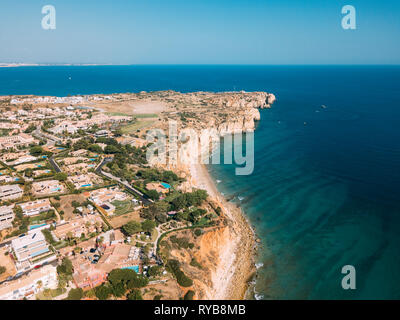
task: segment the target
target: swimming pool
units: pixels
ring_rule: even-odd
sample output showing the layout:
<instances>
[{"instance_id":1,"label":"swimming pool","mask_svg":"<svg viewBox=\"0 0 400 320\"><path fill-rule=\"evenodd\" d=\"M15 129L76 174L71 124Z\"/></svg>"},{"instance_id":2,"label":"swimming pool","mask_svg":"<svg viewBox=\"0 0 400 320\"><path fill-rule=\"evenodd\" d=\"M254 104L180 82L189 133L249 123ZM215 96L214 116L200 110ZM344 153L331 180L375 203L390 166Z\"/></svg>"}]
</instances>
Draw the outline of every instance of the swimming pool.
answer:
<instances>
[{"instance_id":1,"label":"swimming pool","mask_svg":"<svg viewBox=\"0 0 400 320\"><path fill-rule=\"evenodd\" d=\"M139 266L137 265L133 265L135 266L131 266L122 268L120 269L128 269L133 270L137 273L139 273Z\"/></svg>"},{"instance_id":2,"label":"swimming pool","mask_svg":"<svg viewBox=\"0 0 400 320\"><path fill-rule=\"evenodd\" d=\"M169 189L172 187L167 183L161 182L161 184L164 188Z\"/></svg>"},{"instance_id":3,"label":"swimming pool","mask_svg":"<svg viewBox=\"0 0 400 320\"><path fill-rule=\"evenodd\" d=\"M33 225L29 226L29 230L33 230L41 227L46 225L46 223L38 225Z\"/></svg>"}]
</instances>

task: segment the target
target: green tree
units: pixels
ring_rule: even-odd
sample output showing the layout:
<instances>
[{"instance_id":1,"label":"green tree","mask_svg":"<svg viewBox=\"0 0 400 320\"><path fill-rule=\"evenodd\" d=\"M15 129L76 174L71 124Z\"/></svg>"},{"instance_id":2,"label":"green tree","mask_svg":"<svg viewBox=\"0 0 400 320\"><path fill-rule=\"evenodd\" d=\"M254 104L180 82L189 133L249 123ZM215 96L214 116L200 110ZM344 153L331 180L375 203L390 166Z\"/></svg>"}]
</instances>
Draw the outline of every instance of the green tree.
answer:
<instances>
[{"instance_id":1,"label":"green tree","mask_svg":"<svg viewBox=\"0 0 400 320\"><path fill-rule=\"evenodd\" d=\"M73 266L71 260L66 257L64 257L61 264L58 266L57 267L57 272L60 274L64 274L68 276L71 276L73 272Z\"/></svg>"},{"instance_id":2,"label":"green tree","mask_svg":"<svg viewBox=\"0 0 400 320\"><path fill-rule=\"evenodd\" d=\"M31 177L33 176L33 172L32 168L27 168L24 172L26 177Z\"/></svg>"},{"instance_id":3,"label":"green tree","mask_svg":"<svg viewBox=\"0 0 400 320\"><path fill-rule=\"evenodd\" d=\"M96 153L102 153L103 151L103 149L97 144L93 144L89 146L88 149L89 150Z\"/></svg>"},{"instance_id":4,"label":"green tree","mask_svg":"<svg viewBox=\"0 0 400 320\"><path fill-rule=\"evenodd\" d=\"M105 285L104 284L100 286L95 288L95 293L96 297L100 300L107 300L111 294L112 293L110 289Z\"/></svg>"},{"instance_id":5,"label":"green tree","mask_svg":"<svg viewBox=\"0 0 400 320\"><path fill-rule=\"evenodd\" d=\"M105 153L108 154L112 154L121 152L121 151L117 146L113 145L107 145L104 150Z\"/></svg>"},{"instance_id":6,"label":"green tree","mask_svg":"<svg viewBox=\"0 0 400 320\"><path fill-rule=\"evenodd\" d=\"M0 267L0 275L4 273L5 273L6 269L5 267L1 266Z\"/></svg>"},{"instance_id":7,"label":"green tree","mask_svg":"<svg viewBox=\"0 0 400 320\"><path fill-rule=\"evenodd\" d=\"M116 297L121 297L125 294L126 290L125 287L123 283L118 283L117 285L113 286L112 285L111 292L112 290L112 295Z\"/></svg>"},{"instance_id":8,"label":"green tree","mask_svg":"<svg viewBox=\"0 0 400 320\"><path fill-rule=\"evenodd\" d=\"M83 297L83 290L81 288L77 288L75 289L71 289L68 294L67 300L81 300Z\"/></svg>"},{"instance_id":9,"label":"green tree","mask_svg":"<svg viewBox=\"0 0 400 320\"><path fill-rule=\"evenodd\" d=\"M30 124L26 130L25 129L24 133L32 133L36 128L37 127L33 124Z\"/></svg>"},{"instance_id":10,"label":"green tree","mask_svg":"<svg viewBox=\"0 0 400 320\"><path fill-rule=\"evenodd\" d=\"M140 223L135 221L131 221L129 222L123 226L122 225L122 230L125 234L130 236L141 231L142 229L142 227Z\"/></svg>"},{"instance_id":11,"label":"green tree","mask_svg":"<svg viewBox=\"0 0 400 320\"><path fill-rule=\"evenodd\" d=\"M193 285L193 281L185 275L183 271L180 268L180 262L174 259L172 259L167 261L166 267L167 271L171 272L175 277L179 285L183 287L189 287Z\"/></svg>"},{"instance_id":12,"label":"green tree","mask_svg":"<svg viewBox=\"0 0 400 320\"><path fill-rule=\"evenodd\" d=\"M30 148L30 151L31 155L36 156L41 155L43 152L43 148L40 146L34 146Z\"/></svg>"},{"instance_id":13,"label":"green tree","mask_svg":"<svg viewBox=\"0 0 400 320\"><path fill-rule=\"evenodd\" d=\"M156 224L154 221L150 220L146 220L141 223L141 227L144 232L148 232L151 233L154 228L155 228Z\"/></svg>"},{"instance_id":14,"label":"green tree","mask_svg":"<svg viewBox=\"0 0 400 320\"><path fill-rule=\"evenodd\" d=\"M54 175L54 179L61 181L66 181L68 177L68 175L67 174L62 172L59 172Z\"/></svg>"},{"instance_id":15,"label":"green tree","mask_svg":"<svg viewBox=\"0 0 400 320\"><path fill-rule=\"evenodd\" d=\"M155 190L148 190L146 193L149 198L153 200L158 200L160 196L158 192Z\"/></svg>"},{"instance_id":16,"label":"green tree","mask_svg":"<svg viewBox=\"0 0 400 320\"><path fill-rule=\"evenodd\" d=\"M160 266L151 266L148 270L148 275L152 277L158 276L161 275L162 267Z\"/></svg>"},{"instance_id":17,"label":"green tree","mask_svg":"<svg viewBox=\"0 0 400 320\"><path fill-rule=\"evenodd\" d=\"M137 275L136 277L128 281L127 286L128 289L140 288L145 287L148 283L148 279L145 277L141 275Z\"/></svg>"},{"instance_id":18,"label":"green tree","mask_svg":"<svg viewBox=\"0 0 400 320\"><path fill-rule=\"evenodd\" d=\"M71 203L71 205L75 208L79 207L80 206L82 205L78 202L79 201L73 200Z\"/></svg>"},{"instance_id":19,"label":"green tree","mask_svg":"<svg viewBox=\"0 0 400 320\"><path fill-rule=\"evenodd\" d=\"M195 292L191 290L187 290L189 291L184 295L184 300L193 300L193 298L195 294Z\"/></svg>"},{"instance_id":20,"label":"green tree","mask_svg":"<svg viewBox=\"0 0 400 320\"><path fill-rule=\"evenodd\" d=\"M140 291L141 290L136 289L132 290L127 296L127 299L130 300L143 300L143 298Z\"/></svg>"}]
</instances>

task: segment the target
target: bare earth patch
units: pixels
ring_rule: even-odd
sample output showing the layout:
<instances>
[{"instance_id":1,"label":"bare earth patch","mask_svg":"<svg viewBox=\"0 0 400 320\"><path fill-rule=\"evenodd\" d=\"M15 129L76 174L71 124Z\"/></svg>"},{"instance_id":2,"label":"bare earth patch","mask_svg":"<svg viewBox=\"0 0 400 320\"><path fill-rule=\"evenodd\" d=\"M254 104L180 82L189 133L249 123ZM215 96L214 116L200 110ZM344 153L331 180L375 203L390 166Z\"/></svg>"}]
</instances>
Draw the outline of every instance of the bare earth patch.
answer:
<instances>
[{"instance_id":1,"label":"bare earth patch","mask_svg":"<svg viewBox=\"0 0 400 320\"><path fill-rule=\"evenodd\" d=\"M153 300L154 296L158 295L162 295L161 300L177 300L184 295L184 291L182 290L174 279L172 279L165 282L153 284L148 284L150 285L146 286L147 292L143 294L143 299L146 300Z\"/></svg>"},{"instance_id":2,"label":"bare earth patch","mask_svg":"<svg viewBox=\"0 0 400 320\"><path fill-rule=\"evenodd\" d=\"M6 279L10 276L14 276L16 274L16 270L13 262L9 255L5 255L7 248L5 247L1 248L0 249L0 266L5 267L6 269L6 271L0 275L0 282L5 280Z\"/></svg>"},{"instance_id":3,"label":"bare earth patch","mask_svg":"<svg viewBox=\"0 0 400 320\"><path fill-rule=\"evenodd\" d=\"M131 101L127 101L102 103L98 103L98 107L107 112L117 112L129 115L140 114L157 114L163 112L167 107L165 103L160 101Z\"/></svg>"},{"instance_id":4,"label":"bare earth patch","mask_svg":"<svg viewBox=\"0 0 400 320\"><path fill-rule=\"evenodd\" d=\"M135 220L133 221L141 222L142 220L139 215L139 211L135 211L120 216L112 217L113 218L108 217L108 220L112 227L115 229L122 227L122 226L130 221Z\"/></svg>"},{"instance_id":5,"label":"bare earth patch","mask_svg":"<svg viewBox=\"0 0 400 320\"><path fill-rule=\"evenodd\" d=\"M81 203L87 200L86 199L82 194L74 194L72 195L60 196L60 205L59 212L64 210L64 220L70 220L76 216L73 212L74 208L72 205L72 201L76 201L80 203ZM51 198L51 202L59 202L53 198Z\"/></svg>"}]
</instances>

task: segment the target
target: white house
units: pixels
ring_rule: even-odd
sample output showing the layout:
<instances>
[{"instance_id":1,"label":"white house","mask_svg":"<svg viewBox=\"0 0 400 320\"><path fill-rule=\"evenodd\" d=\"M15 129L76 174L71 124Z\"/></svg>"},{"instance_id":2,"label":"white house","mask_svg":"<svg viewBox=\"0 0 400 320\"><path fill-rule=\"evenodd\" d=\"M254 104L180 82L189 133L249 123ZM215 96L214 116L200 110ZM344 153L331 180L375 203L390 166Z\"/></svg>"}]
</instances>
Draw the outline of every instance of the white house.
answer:
<instances>
[{"instance_id":1,"label":"white house","mask_svg":"<svg viewBox=\"0 0 400 320\"><path fill-rule=\"evenodd\" d=\"M56 289L58 284L56 267L52 265L46 265L39 269L34 270L27 275L22 277L19 279L4 283L0 287L0 300L19 300L32 298L36 294L45 289Z\"/></svg>"},{"instance_id":2,"label":"white house","mask_svg":"<svg viewBox=\"0 0 400 320\"><path fill-rule=\"evenodd\" d=\"M14 218L13 205L9 205L11 206L1 206L0 209L0 230L1 230L12 227L12 222Z\"/></svg>"}]
</instances>

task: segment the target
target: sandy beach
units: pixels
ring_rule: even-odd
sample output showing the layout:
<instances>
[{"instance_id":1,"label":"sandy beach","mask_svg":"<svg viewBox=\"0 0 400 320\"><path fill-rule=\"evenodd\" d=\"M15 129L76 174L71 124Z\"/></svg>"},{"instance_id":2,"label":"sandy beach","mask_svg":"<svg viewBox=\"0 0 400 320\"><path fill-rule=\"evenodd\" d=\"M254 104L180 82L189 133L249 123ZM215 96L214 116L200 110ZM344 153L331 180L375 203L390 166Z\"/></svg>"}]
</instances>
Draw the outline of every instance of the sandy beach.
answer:
<instances>
[{"instance_id":1,"label":"sandy beach","mask_svg":"<svg viewBox=\"0 0 400 320\"><path fill-rule=\"evenodd\" d=\"M255 271L256 238L254 232L240 208L233 204L226 201L224 197L219 193L205 165L200 164L196 164L191 166L192 183L197 187L207 190L210 196L219 204L222 209L223 213L227 218L229 227L224 244L219 253L219 262L211 276L213 288L208 299L224 299L228 300L237 299L244 299L248 287L248 283Z\"/></svg>"}]
</instances>

